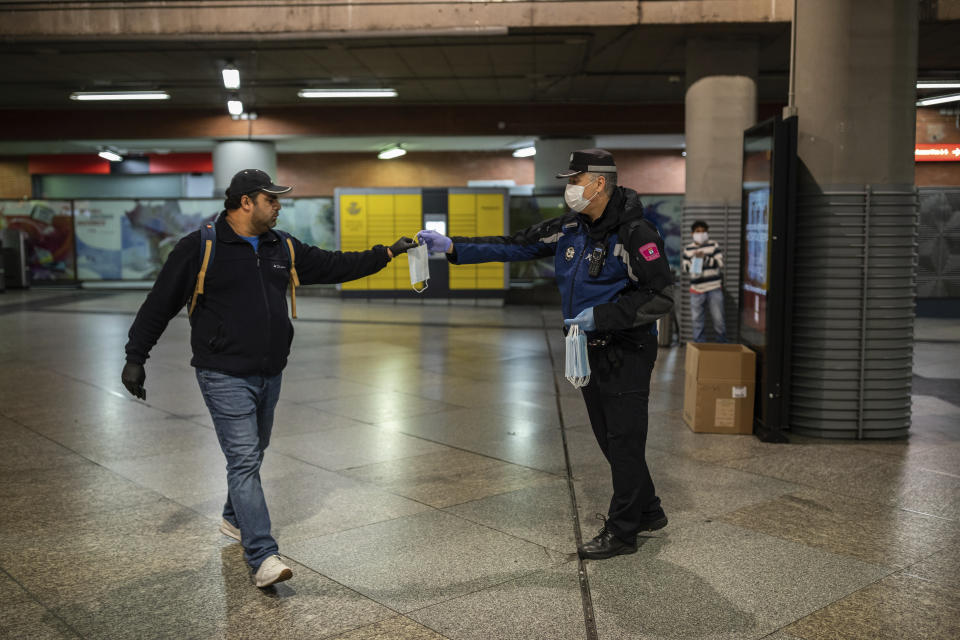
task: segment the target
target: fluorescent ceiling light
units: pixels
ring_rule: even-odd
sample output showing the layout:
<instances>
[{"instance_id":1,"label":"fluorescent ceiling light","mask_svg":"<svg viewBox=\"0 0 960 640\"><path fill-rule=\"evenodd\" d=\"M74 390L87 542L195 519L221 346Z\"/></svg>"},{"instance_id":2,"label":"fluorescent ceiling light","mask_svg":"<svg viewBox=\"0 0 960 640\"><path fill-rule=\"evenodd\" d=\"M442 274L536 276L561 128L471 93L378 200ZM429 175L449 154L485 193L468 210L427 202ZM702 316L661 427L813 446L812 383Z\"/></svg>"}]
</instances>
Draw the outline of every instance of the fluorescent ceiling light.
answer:
<instances>
[{"instance_id":1,"label":"fluorescent ceiling light","mask_svg":"<svg viewBox=\"0 0 960 640\"><path fill-rule=\"evenodd\" d=\"M240 100L229 100L227 103L228 110L231 115L238 116L242 114L244 109L243 104Z\"/></svg>"},{"instance_id":2,"label":"fluorescent ceiling light","mask_svg":"<svg viewBox=\"0 0 960 640\"><path fill-rule=\"evenodd\" d=\"M112 151L108 150L103 150L98 152L98 156L112 162L118 162L123 159L121 155Z\"/></svg>"},{"instance_id":3,"label":"fluorescent ceiling light","mask_svg":"<svg viewBox=\"0 0 960 640\"><path fill-rule=\"evenodd\" d=\"M521 158L526 157L534 156L536 153L536 147L532 146L517 149L512 153L513 157Z\"/></svg>"},{"instance_id":4,"label":"fluorescent ceiling light","mask_svg":"<svg viewBox=\"0 0 960 640\"><path fill-rule=\"evenodd\" d=\"M951 94L927 98L916 101L916 106L928 106L951 102L960 101L960 93L955 94Z\"/></svg>"},{"instance_id":5,"label":"fluorescent ceiling light","mask_svg":"<svg viewBox=\"0 0 960 640\"><path fill-rule=\"evenodd\" d=\"M395 89L387 88L382 89L374 88L368 89L303 89L298 92L298 96L302 98L371 98L394 97L398 95Z\"/></svg>"},{"instance_id":6,"label":"fluorescent ceiling light","mask_svg":"<svg viewBox=\"0 0 960 640\"><path fill-rule=\"evenodd\" d=\"M235 90L240 88L240 71L231 65L228 65L222 69L222 75L224 87L227 89Z\"/></svg>"},{"instance_id":7,"label":"fluorescent ceiling light","mask_svg":"<svg viewBox=\"0 0 960 640\"><path fill-rule=\"evenodd\" d=\"M960 88L960 81L947 81L925 80L917 81L916 89L956 89Z\"/></svg>"},{"instance_id":8,"label":"fluorescent ceiling light","mask_svg":"<svg viewBox=\"0 0 960 640\"><path fill-rule=\"evenodd\" d=\"M70 99L80 101L108 101L131 100L167 100L171 96L165 91L108 91L104 92L75 92L70 94Z\"/></svg>"},{"instance_id":9,"label":"fluorescent ceiling light","mask_svg":"<svg viewBox=\"0 0 960 640\"><path fill-rule=\"evenodd\" d=\"M396 158L396 157L400 157L406 154L406 150L399 147L395 147L380 152L378 155L378 158L383 160Z\"/></svg>"}]
</instances>

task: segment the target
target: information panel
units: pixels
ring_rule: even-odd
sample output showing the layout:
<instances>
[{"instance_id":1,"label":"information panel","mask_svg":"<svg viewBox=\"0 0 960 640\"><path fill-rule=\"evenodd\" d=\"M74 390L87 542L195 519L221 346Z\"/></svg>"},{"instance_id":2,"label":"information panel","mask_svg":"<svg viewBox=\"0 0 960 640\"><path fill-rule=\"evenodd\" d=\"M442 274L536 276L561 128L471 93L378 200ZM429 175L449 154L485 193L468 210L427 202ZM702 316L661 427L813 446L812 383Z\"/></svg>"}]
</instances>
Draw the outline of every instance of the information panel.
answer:
<instances>
[{"instance_id":1,"label":"information panel","mask_svg":"<svg viewBox=\"0 0 960 640\"><path fill-rule=\"evenodd\" d=\"M741 273L739 311L740 318L739 341L753 349L757 356L757 403L755 409L755 434L765 441L785 441L782 430L786 428L789 386L791 324L789 306L792 302L793 216L795 197L796 149L796 117L785 120L770 119L744 132L741 214Z\"/></svg>"}]
</instances>

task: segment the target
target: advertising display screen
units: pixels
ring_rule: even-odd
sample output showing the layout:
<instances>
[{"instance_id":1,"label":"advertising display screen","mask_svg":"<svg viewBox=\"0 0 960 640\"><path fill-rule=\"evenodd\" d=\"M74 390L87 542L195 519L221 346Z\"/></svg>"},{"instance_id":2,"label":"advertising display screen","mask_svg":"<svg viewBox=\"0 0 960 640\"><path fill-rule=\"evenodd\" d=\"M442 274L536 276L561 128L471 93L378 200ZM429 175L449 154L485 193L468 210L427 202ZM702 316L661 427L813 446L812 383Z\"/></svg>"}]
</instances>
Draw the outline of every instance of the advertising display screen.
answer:
<instances>
[{"instance_id":1,"label":"advertising display screen","mask_svg":"<svg viewBox=\"0 0 960 640\"><path fill-rule=\"evenodd\" d=\"M786 441L780 430L786 428L789 385L791 326L789 309L792 299L793 221L796 163L796 118L781 120L775 117L744 132L742 176L740 316L740 342L755 351L757 367L755 421L755 434L765 441Z\"/></svg>"},{"instance_id":2,"label":"advertising display screen","mask_svg":"<svg viewBox=\"0 0 960 640\"><path fill-rule=\"evenodd\" d=\"M757 351L764 351L767 341L767 305L769 288L769 236L771 225L771 185L773 181L773 158L774 134L772 122L764 126L751 129L744 139L743 190L742 199L743 213L743 261L740 316L742 340Z\"/></svg>"}]
</instances>

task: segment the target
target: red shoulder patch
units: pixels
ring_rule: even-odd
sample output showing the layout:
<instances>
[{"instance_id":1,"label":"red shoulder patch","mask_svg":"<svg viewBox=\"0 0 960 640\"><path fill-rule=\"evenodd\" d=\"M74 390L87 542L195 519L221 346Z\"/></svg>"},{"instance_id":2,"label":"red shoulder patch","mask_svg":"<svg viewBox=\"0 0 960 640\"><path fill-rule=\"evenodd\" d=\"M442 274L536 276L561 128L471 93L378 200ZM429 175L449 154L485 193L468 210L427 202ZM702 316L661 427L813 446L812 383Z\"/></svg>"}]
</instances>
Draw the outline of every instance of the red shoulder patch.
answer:
<instances>
[{"instance_id":1,"label":"red shoulder patch","mask_svg":"<svg viewBox=\"0 0 960 640\"><path fill-rule=\"evenodd\" d=\"M652 261L660 258L660 253L656 243L652 242L641 246L638 253L647 261Z\"/></svg>"}]
</instances>

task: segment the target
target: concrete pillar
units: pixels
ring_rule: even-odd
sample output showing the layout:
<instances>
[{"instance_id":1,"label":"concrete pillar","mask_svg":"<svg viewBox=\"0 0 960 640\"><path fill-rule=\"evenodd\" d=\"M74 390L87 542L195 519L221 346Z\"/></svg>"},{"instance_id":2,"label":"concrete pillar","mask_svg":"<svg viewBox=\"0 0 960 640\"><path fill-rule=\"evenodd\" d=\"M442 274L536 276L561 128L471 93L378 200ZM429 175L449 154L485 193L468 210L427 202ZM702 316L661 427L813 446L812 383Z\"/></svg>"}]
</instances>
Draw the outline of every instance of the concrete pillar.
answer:
<instances>
[{"instance_id":1,"label":"concrete pillar","mask_svg":"<svg viewBox=\"0 0 960 640\"><path fill-rule=\"evenodd\" d=\"M539 194L551 194L562 193L567 181L555 178L557 172L568 167L570 153L576 150L595 147L595 140L591 137L583 137L585 138L539 139L535 141L536 154L535 158L535 174L534 193Z\"/></svg>"},{"instance_id":2,"label":"concrete pillar","mask_svg":"<svg viewBox=\"0 0 960 640\"><path fill-rule=\"evenodd\" d=\"M213 160L215 197L222 197L234 174L241 170L251 168L260 169L266 172L276 181L277 162L275 144L271 141L228 140L216 142L213 152Z\"/></svg>"},{"instance_id":3,"label":"concrete pillar","mask_svg":"<svg viewBox=\"0 0 960 640\"><path fill-rule=\"evenodd\" d=\"M699 218L709 223L711 238L719 243L725 257L724 284L727 335L729 340L736 340L738 328L737 306L739 294L740 212L743 131L756 124L758 56L757 44L751 41L720 39L692 39L687 42L685 117L686 163L686 182L683 231L685 244L690 241L690 225ZM688 294L683 294L680 308L681 339L687 341L692 339ZM712 340L711 322L707 319L707 339ZM683 291L688 290L689 278L682 276Z\"/></svg>"},{"instance_id":4,"label":"concrete pillar","mask_svg":"<svg viewBox=\"0 0 960 640\"><path fill-rule=\"evenodd\" d=\"M899 0L805 0L798 4L795 69L800 167L798 175L790 426L795 432L828 437L884 438L905 435L910 423L913 324L917 236L917 208L914 184L915 89L918 39L918 3Z\"/></svg>"}]
</instances>

